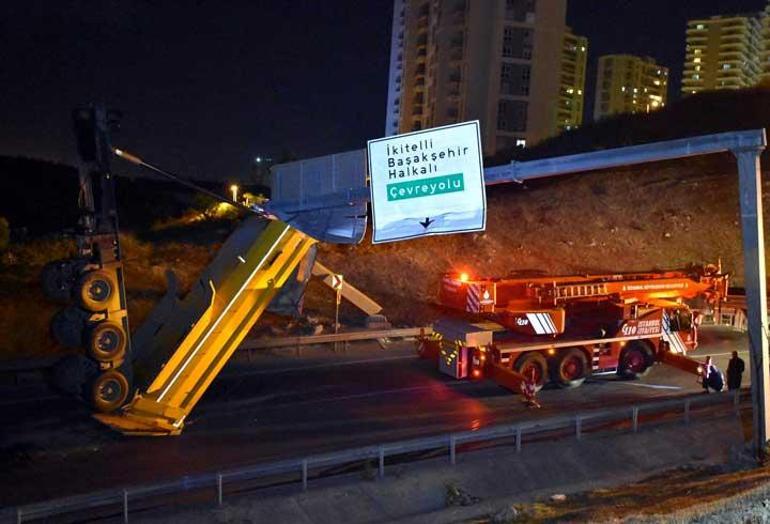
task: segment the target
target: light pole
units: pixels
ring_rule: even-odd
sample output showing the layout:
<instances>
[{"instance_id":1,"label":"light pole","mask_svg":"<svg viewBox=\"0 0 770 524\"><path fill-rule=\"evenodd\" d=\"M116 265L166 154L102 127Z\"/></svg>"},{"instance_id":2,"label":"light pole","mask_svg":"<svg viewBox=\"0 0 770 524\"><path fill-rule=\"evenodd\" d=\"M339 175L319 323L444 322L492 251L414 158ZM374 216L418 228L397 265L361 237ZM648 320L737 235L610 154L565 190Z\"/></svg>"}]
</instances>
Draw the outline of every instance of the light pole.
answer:
<instances>
[{"instance_id":1,"label":"light pole","mask_svg":"<svg viewBox=\"0 0 770 524\"><path fill-rule=\"evenodd\" d=\"M234 184L230 186L230 189L232 193L232 198L233 202L237 202L238 200L238 196L239 186L235 184Z\"/></svg>"}]
</instances>

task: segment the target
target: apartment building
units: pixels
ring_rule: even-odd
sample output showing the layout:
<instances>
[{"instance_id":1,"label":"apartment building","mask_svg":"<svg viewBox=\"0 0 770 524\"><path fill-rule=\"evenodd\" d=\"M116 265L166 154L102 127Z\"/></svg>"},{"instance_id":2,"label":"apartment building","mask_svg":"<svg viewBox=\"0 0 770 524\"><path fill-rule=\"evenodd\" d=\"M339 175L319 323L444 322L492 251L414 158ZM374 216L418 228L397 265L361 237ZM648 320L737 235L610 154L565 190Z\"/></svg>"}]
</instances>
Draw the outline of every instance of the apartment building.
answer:
<instances>
[{"instance_id":1,"label":"apartment building","mask_svg":"<svg viewBox=\"0 0 770 524\"><path fill-rule=\"evenodd\" d=\"M647 113L662 108L667 102L668 79L669 73L668 68L658 65L652 58L621 54L617 55L606 55L599 58L594 108L594 121L613 115L624 113Z\"/></svg>"},{"instance_id":2,"label":"apartment building","mask_svg":"<svg viewBox=\"0 0 770 524\"><path fill-rule=\"evenodd\" d=\"M767 5L760 18L761 20L761 32L762 46L760 57L760 67L761 71L760 82L766 85L770 86L770 0L769 0Z\"/></svg>"},{"instance_id":3,"label":"apartment building","mask_svg":"<svg viewBox=\"0 0 770 524\"><path fill-rule=\"evenodd\" d=\"M480 119L484 153L490 155L509 147L534 144L580 122L582 114L587 41L569 33L565 24L566 0L394 0L394 19L391 37L391 53L386 123L386 136L464 121ZM574 43L578 47L568 52L564 51Z\"/></svg>"},{"instance_id":4,"label":"apartment building","mask_svg":"<svg viewBox=\"0 0 770 524\"><path fill-rule=\"evenodd\" d=\"M708 90L745 88L756 85L761 77L762 65L768 66L767 48L762 37L763 25L767 29L768 19L757 15L734 16L715 16L705 19L688 21L686 52L681 91L684 96ZM770 46L770 37L767 42Z\"/></svg>"},{"instance_id":5,"label":"apartment building","mask_svg":"<svg viewBox=\"0 0 770 524\"><path fill-rule=\"evenodd\" d=\"M555 127L558 133L579 127L583 121L587 59L588 51L588 42L587 38L573 34L568 27L563 38L559 100L557 115L557 121Z\"/></svg>"}]
</instances>

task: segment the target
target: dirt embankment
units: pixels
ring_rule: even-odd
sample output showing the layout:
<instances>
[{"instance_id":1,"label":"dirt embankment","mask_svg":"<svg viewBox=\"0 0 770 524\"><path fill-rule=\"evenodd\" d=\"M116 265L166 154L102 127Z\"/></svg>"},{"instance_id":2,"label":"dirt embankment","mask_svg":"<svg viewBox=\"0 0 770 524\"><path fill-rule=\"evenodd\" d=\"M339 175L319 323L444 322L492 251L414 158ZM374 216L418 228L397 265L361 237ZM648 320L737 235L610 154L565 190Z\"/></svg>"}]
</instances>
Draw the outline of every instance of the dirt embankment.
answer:
<instances>
[{"instance_id":1,"label":"dirt embankment","mask_svg":"<svg viewBox=\"0 0 770 524\"><path fill-rule=\"evenodd\" d=\"M512 185L489 188L487 229L484 233L445 236L373 246L368 238L359 246L322 246L319 255L324 264L345 275L347 280L374 296L397 321L428 322L416 304L435 302L442 273L461 270L479 276L504 276L512 272L532 270L553 274L601 273L683 267L692 263L715 263L721 258L724 269L734 275L735 285L742 284L743 271L736 161L728 154L550 179L522 186Z\"/></svg>"},{"instance_id":2,"label":"dirt embankment","mask_svg":"<svg viewBox=\"0 0 770 524\"><path fill-rule=\"evenodd\" d=\"M483 233L444 236L373 246L368 238L358 246L321 245L319 259L381 303L390 319L401 325L418 325L431 322L436 315L435 302L442 273L460 269L476 275L503 276L515 271L534 270L550 274L597 273L683 267L691 263L713 263L721 257L724 269L734 275L734 284L741 285L743 272L736 164L732 157L725 155L544 180L524 186L508 185L489 189L487 230ZM57 351L48 334L49 320L59 307L44 300L36 279L46 261L66 255L73 247L65 241L37 241L15 246L3 256L0 271L0 347L4 358ZM176 272L184 291L191 285L229 231L222 224L205 232L188 230L188 235L142 242L129 235L123 238L131 321L135 328L165 291L164 270L170 267ZM311 313L333 317L333 296L324 285L310 285L306 302ZM352 323L362 316L346 305L342 312Z\"/></svg>"}]
</instances>

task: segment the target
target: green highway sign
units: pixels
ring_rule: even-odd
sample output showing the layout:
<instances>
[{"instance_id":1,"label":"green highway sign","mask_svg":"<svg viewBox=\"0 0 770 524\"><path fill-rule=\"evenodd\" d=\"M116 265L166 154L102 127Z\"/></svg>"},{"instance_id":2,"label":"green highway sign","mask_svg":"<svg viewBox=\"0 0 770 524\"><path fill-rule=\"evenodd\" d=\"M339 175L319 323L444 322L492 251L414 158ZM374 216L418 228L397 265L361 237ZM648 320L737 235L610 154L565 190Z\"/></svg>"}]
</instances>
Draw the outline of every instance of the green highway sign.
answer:
<instances>
[{"instance_id":1,"label":"green highway sign","mask_svg":"<svg viewBox=\"0 0 770 524\"><path fill-rule=\"evenodd\" d=\"M368 162L373 220L373 243L396 241L425 236L485 230L486 201L479 127L478 120L368 141Z\"/></svg>"}]
</instances>

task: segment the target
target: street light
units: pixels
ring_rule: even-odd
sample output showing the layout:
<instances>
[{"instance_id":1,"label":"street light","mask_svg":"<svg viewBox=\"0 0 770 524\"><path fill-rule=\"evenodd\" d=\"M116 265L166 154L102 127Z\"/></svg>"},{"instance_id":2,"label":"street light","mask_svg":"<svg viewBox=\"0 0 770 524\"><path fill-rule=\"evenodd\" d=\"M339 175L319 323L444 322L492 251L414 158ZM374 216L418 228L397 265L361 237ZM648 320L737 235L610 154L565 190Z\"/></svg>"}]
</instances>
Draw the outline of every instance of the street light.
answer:
<instances>
[{"instance_id":1,"label":"street light","mask_svg":"<svg viewBox=\"0 0 770 524\"><path fill-rule=\"evenodd\" d=\"M238 200L238 196L239 186L235 184L234 184L230 186L230 189L232 193L232 200L235 202L239 201Z\"/></svg>"}]
</instances>

